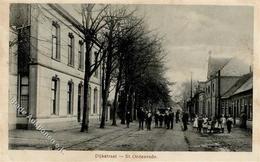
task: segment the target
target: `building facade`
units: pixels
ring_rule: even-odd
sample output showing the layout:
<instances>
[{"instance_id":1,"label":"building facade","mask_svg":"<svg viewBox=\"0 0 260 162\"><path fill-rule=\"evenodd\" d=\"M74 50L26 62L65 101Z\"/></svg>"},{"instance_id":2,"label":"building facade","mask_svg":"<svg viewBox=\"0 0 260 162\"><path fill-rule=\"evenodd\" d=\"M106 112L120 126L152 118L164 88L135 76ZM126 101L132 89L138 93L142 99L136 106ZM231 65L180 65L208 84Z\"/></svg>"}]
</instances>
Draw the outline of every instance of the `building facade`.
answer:
<instances>
[{"instance_id":1,"label":"building facade","mask_svg":"<svg viewBox=\"0 0 260 162\"><path fill-rule=\"evenodd\" d=\"M221 97L239 80L241 76L249 72L249 70L248 66L244 65L242 61L235 58L230 59L224 58L220 58L214 57L216 58L209 56L208 66L207 79L206 83L205 92L205 100L206 114L210 117L219 116L224 112L221 108Z\"/></svg>"},{"instance_id":2,"label":"building facade","mask_svg":"<svg viewBox=\"0 0 260 162\"><path fill-rule=\"evenodd\" d=\"M235 83L233 87L228 90L226 94L222 97L222 106L223 114L233 116L235 124L239 126L246 127L250 129L252 129L253 111L253 75L254 74L250 73L243 76ZM243 126L242 120L246 118L246 125Z\"/></svg>"},{"instance_id":3,"label":"building facade","mask_svg":"<svg viewBox=\"0 0 260 162\"><path fill-rule=\"evenodd\" d=\"M62 127L73 126L79 125L82 118L83 97L83 85L85 57L84 46L84 42L81 38L82 36L74 27L76 20L67 12L60 7L61 10L57 11L49 5L45 4L12 4L10 8L10 25L16 27L18 35L17 52L17 56L11 56L12 60L17 59L17 62L10 63L10 69L17 69L17 71L13 70L17 77L12 76L10 79L10 88L11 96L16 98L18 103L30 114L36 119L39 124L46 129L62 129ZM90 81L89 90L89 104L90 122L99 121L101 110L101 72L99 67ZM9 128L33 128L26 117L15 110L11 106L9 110ZM96 53L94 49L92 52L92 62L97 61ZM16 90L17 94L14 93Z\"/></svg>"}]
</instances>

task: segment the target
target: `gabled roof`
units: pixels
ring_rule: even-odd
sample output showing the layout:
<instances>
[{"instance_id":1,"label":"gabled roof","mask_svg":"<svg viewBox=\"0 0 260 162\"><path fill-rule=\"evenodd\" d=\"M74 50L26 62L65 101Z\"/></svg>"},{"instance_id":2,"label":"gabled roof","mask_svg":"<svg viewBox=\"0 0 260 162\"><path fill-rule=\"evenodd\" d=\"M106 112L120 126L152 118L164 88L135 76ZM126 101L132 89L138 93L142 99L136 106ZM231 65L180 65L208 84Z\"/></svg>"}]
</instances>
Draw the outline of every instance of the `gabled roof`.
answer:
<instances>
[{"instance_id":1,"label":"gabled roof","mask_svg":"<svg viewBox=\"0 0 260 162\"><path fill-rule=\"evenodd\" d=\"M233 95L235 95L246 91L254 89L253 88L253 77L251 76L242 86L235 91Z\"/></svg>"},{"instance_id":2,"label":"gabled roof","mask_svg":"<svg viewBox=\"0 0 260 162\"><path fill-rule=\"evenodd\" d=\"M241 76L246 74L250 72L250 65L245 63L243 60L235 57L233 58L225 65L221 71L221 75L224 76Z\"/></svg>"},{"instance_id":3,"label":"gabled roof","mask_svg":"<svg viewBox=\"0 0 260 162\"><path fill-rule=\"evenodd\" d=\"M221 97L224 98L228 98L233 95L240 89L242 90L239 91L242 91L248 88L247 86L243 86L250 80L251 77L252 79L252 73L247 73L249 74L246 74L242 76L241 77L226 93ZM242 87L244 88L241 89L241 87Z\"/></svg>"},{"instance_id":4,"label":"gabled roof","mask_svg":"<svg viewBox=\"0 0 260 162\"><path fill-rule=\"evenodd\" d=\"M249 65L243 62L243 60L236 58L230 58L212 57L210 55L208 65L208 72L207 77L210 78L210 76L215 76L220 69L221 71L221 76L241 76L249 72Z\"/></svg>"},{"instance_id":5,"label":"gabled roof","mask_svg":"<svg viewBox=\"0 0 260 162\"><path fill-rule=\"evenodd\" d=\"M225 58L215 57L211 57L210 55L208 63L208 72L207 77L210 78L208 77L216 75L217 71L222 69L230 60L230 58Z\"/></svg>"}]
</instances>

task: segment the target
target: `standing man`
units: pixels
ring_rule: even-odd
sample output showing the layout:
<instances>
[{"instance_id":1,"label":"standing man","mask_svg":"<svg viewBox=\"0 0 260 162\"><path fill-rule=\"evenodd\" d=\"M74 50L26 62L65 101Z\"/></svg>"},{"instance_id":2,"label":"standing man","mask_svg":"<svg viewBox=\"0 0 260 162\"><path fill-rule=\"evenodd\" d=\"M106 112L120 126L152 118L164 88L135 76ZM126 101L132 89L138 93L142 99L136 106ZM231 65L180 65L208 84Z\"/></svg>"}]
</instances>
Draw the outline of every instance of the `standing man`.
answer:
<instances>
[{"instance_id":1,"label":"standing man","mask_svg":"<svg viewBox=\"0 0 260 162\"><path fill-rule=\"evenodd\" d=\"M140 131L142 129L143 131L143 126L145 117L145 113L143 108L141 107L138 112L139 128Z\"/></svg>"},{"instance_id":2,"label":"standing man","mask_svg":"<svg viewBox=\"0 0 260 162\"><path fill-rule=\"evenodd\" d=\"M130 121L131 117L130 111L127 111L126 116L127 129L128 128L129 128Z\"/></svg>"},{"instance_id":3,"label":"standing man","mask_svg":"<svg viewBox=\"0 0 260 162\"><path fill-rule=\"evenodd\" d=\"M169 122L170 124L169 119L169 112L170 111L166 110L165 115L165 125L166 129L169 129Z\"/></svg>"},{"instance_id":4,"label":"standing man","mask_svg":"<svg viewBox=\"0 0 260 162\"><path fill-rule=\"evenodd\" d=\"M203 124L203 120L202 115L199 115L198 120L198 129L197 129L200 134L202 132Z\"/></svg>"},{"instance_id":5,"label":"standing man","mask_svg":"<svg viewBox=\"0 0 260 162\"><path fill-rule=\"evenodd\" d=\"M174 117L174 113L171 108L169 115L170 128L173 129Z\"/></svg>"},{"instance_id":6,"label":"standing man","mask_svg":"<svg viewBox=\"0 0 260 162\"><path fill-rule=\"evenodd\" d=\"M227 123L226 121L228 133L231 133L231 130L233 122L233 118L229 115L228 114Z\"/></svg>"},{"instance_id":7,"label":"standing man","mask_svg":"<svg viewBox=\"0 0 260 162\"><path fill-rule=\"evenodd\" d=\"M242 120L241 125L240 127L243 128L247 128L247 123L246 125L247 121L247 116L245 110L241 115L241 122Z\"/></svg>"},{"instance_id":8,"label":"standing man","mask_svg":"<svg viewBox=\"0 0 260 162\"><path fill-rule=\"evenodd\" d=\"M183 131L186 131L188 128L187 127L189 116L187 112L186 111L183 115L182 120L184 128Z\"/></svg>"},{"instance_id":9,"label":"standing man","mask_svg":"<svg viewBox=\"0 0 260 162\"><path fill-rule=\"evenodd\" d=\"M147 130L150 131L151 129L152 115L151 111L149 110L147 114L146 122L147 124Z\"/></svg>"}]
</instances>

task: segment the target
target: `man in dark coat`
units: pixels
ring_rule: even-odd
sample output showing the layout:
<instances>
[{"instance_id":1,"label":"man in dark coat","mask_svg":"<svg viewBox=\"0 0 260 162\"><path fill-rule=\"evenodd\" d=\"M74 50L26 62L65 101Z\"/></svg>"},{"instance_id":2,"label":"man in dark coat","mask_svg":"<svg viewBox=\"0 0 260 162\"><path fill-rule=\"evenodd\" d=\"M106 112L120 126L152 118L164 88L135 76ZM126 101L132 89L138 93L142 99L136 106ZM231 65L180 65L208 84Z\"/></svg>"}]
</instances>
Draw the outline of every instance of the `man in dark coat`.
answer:
<instances>
[{"instance_id":1,"label":"man in dark coat","mask_svg":"<svg viewBox=\"0 0 260 162\"><path fill-rule=\"evenodd\" d=\"M169 120L169 112L168 109L165 113L164 120L165 118L165 126L168 130L170 125L168 124L170 123Z\"/></svg>"},{"instance_id":2,"label":"man in dark coat","mask_svg":"<svg viewBox=\"0 0 260 162\"><path fill-rule=\"evenodd\" d=\"M174 117L174 113L171 109L169 115L169 120L170 128L173 129Z\"/></svg>"},{"instance_id":3,"label":"man in dark coat","mask_svg":"<svg viewBox=\"0 0 260 162\"><path fill-rule=\"evenodd\" d=\"M150 131L151 129L152 115L151 111L148 111L147 115L146 116L147 130Z\"/></svg>"},{"instance_id":4,"label":"man in dark coat","mask_svg":"<svg viewBox=\"0 0 260 162\"><path fill-rule=\"evenodd\" d=\"M232 126L233 122L234 122L232 117L229 115L228 114L227 122L226 122L228 133L231 133Z\"/></svg>"},{"instance_id":5,"label":"man in dark coat","mask_svg":"<svg viewBox=\"0 0 260 162\"><path fill-rule=\"evenodd\" d=\"M198 129L197 129L199 133L201 133L203 125L203 120L202 115L199 115L198 120Z\"/></svg>"},{"instance_id":6,"label":"man in dark coat","mask_svg":"<svg viewBox=\"0 0 260 162\"><path fill-rule=\"evenodd\" d=\"M189 116L187 112L186 111L183 115L182 120L184 128L183 131L186 131L188 128L187 127Z\"/></svg>"},{"instance_id":7,"label":"man in dark coat","mask_svg":"<svg viewBox=\"0 0 260 162\"><path fill-rule=\"evenodd\" d=\"M128 127L129 129L130 119L131 121L131 116L130 111L127 111L126 116L127 129Z\"/></svg>"},{"instance_id":8,"label":"man in dark coat","mask_svg":"<svg viewBox=\"0 0 260 162\"><path fill-rule=\"evenodd\" d=\"M139 128L139 130L142 129L143 131L143 126L145 117L145 113L143 108L140 108L138 112Z\"/></svg>"},{"instance_id":9,"label":"man in dark coat","mask_svg":"<svg viewBox=\"0 0 260 162\"><path fill-rule=\"evenodd\" d=\"M247 121L247 117L246 112L243 112L241 115L241 126L239 127L243 128L247 128L247 123L246 125Z\"/></svg>"}]
</instances>

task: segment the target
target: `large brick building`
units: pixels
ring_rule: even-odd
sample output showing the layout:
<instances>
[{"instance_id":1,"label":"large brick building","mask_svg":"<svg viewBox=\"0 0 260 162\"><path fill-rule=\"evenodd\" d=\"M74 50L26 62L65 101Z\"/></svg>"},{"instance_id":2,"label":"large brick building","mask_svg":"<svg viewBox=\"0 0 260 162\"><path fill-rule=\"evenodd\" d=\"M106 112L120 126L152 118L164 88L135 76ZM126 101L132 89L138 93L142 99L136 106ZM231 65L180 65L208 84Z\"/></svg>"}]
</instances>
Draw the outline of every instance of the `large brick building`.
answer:
<instances>
[{"instance_id":1,"label":"large brick building","mask_svg":"<svg viewBox=\"0 0 260 162\"><path fill-rule=\"evenodd\" d=\"M84 59L84 41L80 38L81 34L74 27L75 23L80 23L72 16L65 9L58 5L54 8L47 4L12 4L10 7L10 26L17 31L11 31L10 39L16 36L18 38L17 45L10 50L10 76L9 97L17 99L18 103L42 125L46 129L61 129L64 127L78 125L81 119L82 114L83 98ZM94 120L99 120L101 100L101 74L99 67L91 79L89 87L89 96L90 122ZM18 113L13 107L13 105L9 105L9 128L33 128L24 115ZM96 61L94 55L91 61ZM18 52L12 52L15 48ZM95 51L91 52L95 55Z\"/></svg>"}]
</instances>

